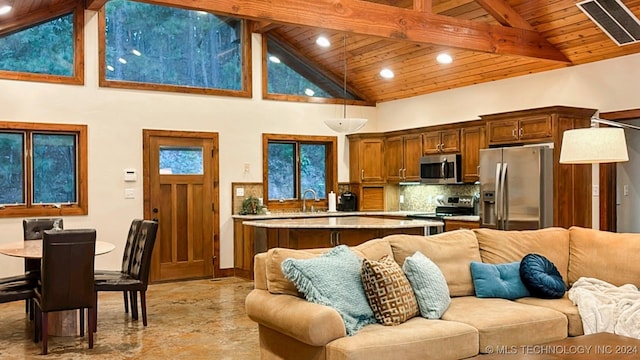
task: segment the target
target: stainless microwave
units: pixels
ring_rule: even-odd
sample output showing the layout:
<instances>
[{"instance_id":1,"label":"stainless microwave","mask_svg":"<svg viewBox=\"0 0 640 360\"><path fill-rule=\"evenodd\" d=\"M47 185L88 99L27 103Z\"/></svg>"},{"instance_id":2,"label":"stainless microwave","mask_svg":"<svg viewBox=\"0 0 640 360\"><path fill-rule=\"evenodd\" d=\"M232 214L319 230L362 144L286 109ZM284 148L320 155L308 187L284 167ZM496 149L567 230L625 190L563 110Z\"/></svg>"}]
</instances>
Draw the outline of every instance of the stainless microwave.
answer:
<instances>
[{"instance_id":1,"label":"stainless microwave","mask_svg":"<svg viewBox=\"0 0 640 360\"><path fill-rule=\"evenodd\" d=\"M422 183L427 184L450 184L461 183L461 154L444 154L442 155L436 155L424 156L420 158L420 178Z\"/></svg>"}]
</instances>

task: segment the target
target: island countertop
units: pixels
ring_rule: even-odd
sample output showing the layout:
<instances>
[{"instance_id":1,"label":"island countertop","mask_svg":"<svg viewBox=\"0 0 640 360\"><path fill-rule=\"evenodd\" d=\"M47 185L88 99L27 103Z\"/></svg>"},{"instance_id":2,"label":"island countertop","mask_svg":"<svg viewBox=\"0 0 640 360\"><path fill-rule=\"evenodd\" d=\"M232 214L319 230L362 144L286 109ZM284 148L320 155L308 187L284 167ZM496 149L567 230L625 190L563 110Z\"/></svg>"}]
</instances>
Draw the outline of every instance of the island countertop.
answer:
<instances>
[{"instance_id":1,"label":"island countertop","mask_svg":"<svg viewBox=\"0 0 640 360\"><path fill-rule=\"evenodd\" d=\"M356 216L339 216L335 217L292 218L282 219L268 219L244 221L243 225L267 228L313 229L383 229L429 227L441 227L445 225L442 221L430 220L419 220L415 219L407 220L381 218L377 217Z\"/></svg>"}]
</instances>

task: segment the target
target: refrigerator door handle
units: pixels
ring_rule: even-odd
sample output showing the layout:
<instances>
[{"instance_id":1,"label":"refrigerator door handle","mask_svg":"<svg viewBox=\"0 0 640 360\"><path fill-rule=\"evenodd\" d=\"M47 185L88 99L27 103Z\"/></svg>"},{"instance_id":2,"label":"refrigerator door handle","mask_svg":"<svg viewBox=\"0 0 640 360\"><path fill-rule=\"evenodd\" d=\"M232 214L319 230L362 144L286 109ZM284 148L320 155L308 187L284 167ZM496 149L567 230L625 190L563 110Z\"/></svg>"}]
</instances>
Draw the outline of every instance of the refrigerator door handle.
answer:
<instances>
[{"instance_id":1,"label":"refrigerator door handle","mask_svg":"<svg viewBox=\"0 0 640 360\"><path fill-rule=\"evenodd\" d=\"M505 192L505 185L507 173L508 163L504 163L501 175L500 185L501 187L500 191L501 197L501 204L500 204L502 215L502 225L501 230L507 230L508 216L508 202L507 195Z\"/></svg>"},{"instance_id":2,"label":"refrigerator door handle","mask_svg":"<svg viewBox=\"0 0 640 360\"><path fill-rule=\"evenodd\" d=\"M499 188L500 186L500 177L502 164L497 162L496 166L495 185L495 192L494 190L495 197L494 214L495 212L496 225L498 229L499 229L501 217L501 213L500 211L501 205Z\"/></svg>"}]
</instances>

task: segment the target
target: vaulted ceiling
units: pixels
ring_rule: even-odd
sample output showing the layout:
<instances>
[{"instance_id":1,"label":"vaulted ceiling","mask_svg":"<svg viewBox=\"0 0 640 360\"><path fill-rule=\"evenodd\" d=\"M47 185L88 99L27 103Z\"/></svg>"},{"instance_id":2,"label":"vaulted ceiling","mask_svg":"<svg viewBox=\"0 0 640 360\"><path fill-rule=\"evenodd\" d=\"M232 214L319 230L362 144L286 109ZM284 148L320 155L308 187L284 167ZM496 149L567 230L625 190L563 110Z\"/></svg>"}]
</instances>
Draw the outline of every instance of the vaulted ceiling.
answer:
<instances>
[{"instance_id":1,"label":"vaulted ceiling","mask_svg":"<svg viewBox=\"0 0 640 360\"><path fill-rule=\"evenodd\" d=\"M275 0L143 0L147 2L208 11L213 13L249 19L252 32L268 33L288 45L314 65L338 79L342 79L344 66L343 35L347 33L347 79L349 87L369 102L383 102L460 87L588 63L640 52L640 43L619 46L576 6L577 0ZM30 23L36 23L69 11L79 2L84 2L87 9L97 10L109 0L1 0L15 3L11 18L0 17L0 33ZM640 0L620 0L635 16L640 16ZM440 52L447 52L453 56L453 64L439 65L435 59ZM333 45L322 49L314 42L319 35L327 36ZM388 80L381 77L378 72L384 67L394 70L395 78Z\"/></svg>"}]
</instances>

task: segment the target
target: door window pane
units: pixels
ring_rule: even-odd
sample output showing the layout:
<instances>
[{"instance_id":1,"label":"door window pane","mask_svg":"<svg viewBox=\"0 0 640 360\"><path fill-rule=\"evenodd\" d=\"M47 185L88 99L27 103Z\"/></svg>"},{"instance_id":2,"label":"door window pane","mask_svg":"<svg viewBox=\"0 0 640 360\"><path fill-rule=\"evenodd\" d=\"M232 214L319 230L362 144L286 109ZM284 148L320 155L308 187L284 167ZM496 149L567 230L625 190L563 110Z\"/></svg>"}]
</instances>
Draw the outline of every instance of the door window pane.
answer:
<instances>
[{"instance_id":1,"label":"door window pane","mask_svg":"<svg viewBox=\"0 0 640 360\"><path fill-rule=\"evenodd\" d=\"M270 200L289 199L295 198L295 167L295 161L296 157L295 148L295 144L291 143L269 143L268 148L268 192Z\"/></svg>"},{"instance_id":2,"label":"door window pane","mask_svg":"<svg viewBox=\"0 0 640 360\"><path fill-rule=\"evenodd\" d=\"M322 199L326 198L326 149L324 144L301 144L300 149L300 154L301 168L300 172L301 182L301 191L308 189L312 189L316 191L318 199Z\"/></svg>"},{"instance_id":3,"label":"door window pane","mask_svg":"<svg viewBox=\"0 0 640 360\"><path fill-rule=\"evenodd\" d=\"M76 173L77 169L76 146L76 136L72 134L41 134L37 133L32 135L33 151L33 202L37 204L40 203L76 203Z\"/></svg>"},{"instance_id":4,"label":"door window pane","mask_svg":"<svg viewBox=\"0 0 640 360\"><path fill-rule=\"evenodd\" d=\"M200 147L176 147L160 146L160 157L159 161L160 167L160 174L203 175L203 149Z\"/></svg>"},{"instance_id":5,"label":"door window pane","mask_svg":"<svg viewBox=\"0 0 640 360\"><path fill-rule=\"evenodd\" d=\"M22 204L25 202L24 197L24 159L23 155L24 147L24 133L0 133L0 204Z\"/></svg>"}]
</instances>

